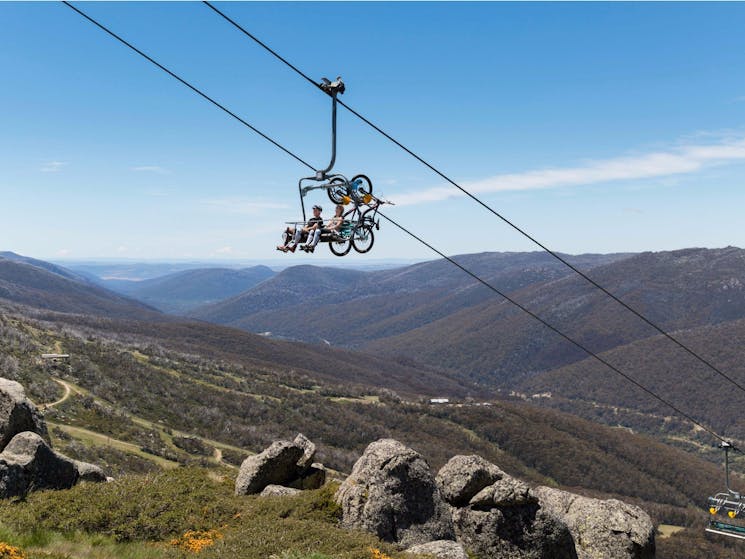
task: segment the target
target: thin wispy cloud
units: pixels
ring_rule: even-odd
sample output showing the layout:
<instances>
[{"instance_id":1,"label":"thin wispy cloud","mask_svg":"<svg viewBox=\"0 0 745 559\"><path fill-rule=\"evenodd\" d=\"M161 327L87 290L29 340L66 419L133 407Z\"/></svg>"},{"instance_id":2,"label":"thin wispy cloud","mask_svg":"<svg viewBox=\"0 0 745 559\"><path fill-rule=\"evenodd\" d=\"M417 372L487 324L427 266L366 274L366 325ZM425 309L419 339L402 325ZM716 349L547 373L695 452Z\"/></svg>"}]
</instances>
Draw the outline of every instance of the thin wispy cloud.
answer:
<instances>
[{"instance_id":1,"label":"thin wispy cloud","mask_svg":"<svg viewBox=\"0 0 745 559\"><path fill-rule=\"evenodd\" d=\"M152 190L147 192L147 196L158 198L167 197L173 195L173 191L159 190Z\"/></svg>"},{"instance_id":2,"label":"thin wispy cloud","mask_svg":"<svg viewBox=\"0 0 745 559\"><path fill-rule=\"evenodd\" d=\"M215 253L219 255L228 255L233 253L234 251L233 247L227 246L223 247L215 250Z\"/></svg>"},{"instance_id":3,"label":"thin wispy cloud","mask_svg":"<svg viewBox=\"0 0 745 559\"><path fill-rule=\"evenodd\" d=\"M258 215L276 210L280 210L289 209L289 205L282 203L261 201L237 198L223 198L219 199L204 200L204 202L208 207L220 212L231 214L248 215Z\"/></svg>"},{"instance_id":4,"label":"thin wispy cloud","mask_svg":"<svg viewBox=\"0 0 745 559\"><path fill-rule=\"evenodd\" d=\"M40 171L46 173L54 173L58 172L68 165L68 162L60 161L50 161L45 163L41 166Z\"/></svg>"},{"instance_id":5,"label":"thin wispy cloud","mask_svg":"<svg viewBox=\"0 0 745 559\"><path fill-rule=\"evenodd\" d=\"M166 175L171 174L171 171L163 167L159 166L149 165L143 166L136 166L131 168L132 171L137 172L152 173L162 175Z\"/></svg>"},{"instance_id":6,"label":"thin wispy cloud","mask_svg":"<svg viewBox=\"0 0 745 559\"><path fill-rule=\"evenodd\" d=\"M479 194L586 186L612 182L664 178L696 173L708 167L745 161L745 138L740 137L709 144L693 144L642 154L592 161L574 167L540 169L518 173L504 174L462 184L464 188L475 194ZM453 186L439 186L429 189L396 196L394 201L399 205L410 205L444 200L464 195Z\"/></svg>"}]
</instances>

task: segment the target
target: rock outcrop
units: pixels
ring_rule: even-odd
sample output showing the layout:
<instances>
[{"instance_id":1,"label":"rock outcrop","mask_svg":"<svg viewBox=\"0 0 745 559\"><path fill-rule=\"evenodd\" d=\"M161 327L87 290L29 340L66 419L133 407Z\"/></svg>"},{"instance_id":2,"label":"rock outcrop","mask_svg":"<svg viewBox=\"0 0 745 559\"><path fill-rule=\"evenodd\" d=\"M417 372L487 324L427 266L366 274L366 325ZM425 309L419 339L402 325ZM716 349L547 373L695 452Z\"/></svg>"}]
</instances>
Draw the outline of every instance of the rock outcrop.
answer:
<instances>
[{"instance_id":1,"label":"rock outcrop","mask_svg":"<svg viewBox=\"0 0 745 559\"><path fill-rule=\"evenodd\" d=\"M322 464L312 463L316 449L315 445L303 435L299 434L294 441L276 441L259 454L246 458L242 464L235 485L235 491L236 495L260 494L268 485L277 485L302 490L319 488L325 483L326 471Z\"/></svg>"},{"instance_id":2,"label":"rock outcrop","mask_svg":"<svg viewBox=\"0 0 745 559\"><path fill-rule=\"evenodd\" d=\"M535 503L528 503L516 506L497 506L484 510L474 508L470 506L452 509L457 538L465 547L480 557L498 559L577 559L574 543L567 527L559 519L543 510Z\"/></svg>"},{"instance_id":3,"label":"rock outcrop","mask_svg":"<svg viewBox=\"0 0 745 559\"><path fill-rule=\"evenodd\" d=\"M97 483L111 481L105 474L102 468L96 465L75 460L73 461L78 473L78 481L94 482Z\"/></svg>"},{"instance_id":4,"label":"rock outcrop","mask_svg":"<svg viewBox=\"0 0 745 559\"><path fill-rule=\"evenodd\" d=\"M299 478L287 482L286 485L291 488L302 490L310 490L319 488L324 485L326 478L326 470L322 464L318 463L314 463L309 467L307 468Z\"/></svg>"},{"instance_id":5,"label":"rock outcrop","mask_svg":"<svg viewBox=\"0 0 745 559\"><path fill-rule=\"evenodd\" d=\"M427 463L417 452L392 439L383 439L370 444L355 465L351 474L342 484L336 494L336 499L343 511L343 524L348 527L366 530L375 534L382 540L398 543L405 547L437 540L453 540L455 535L450 511L441 496L433 475Z\"/></svg>"},{"instance_id":6,"label":"rock outcrop","mask_svg":"<svg viewBox=\"0 0 745 559\"><path fill-rule=\"evenodd\" d=\"M316 445L301 433L296 436L297 437L293 440L293 444L302 448L303 450L303 456L298 460L297 465L302 471L306 470L312 466L316 452Z\"/></svg>"},{"instance_id":7,"label":"rock outcrop","mask_svg":"<svg viewBox=\"0 0 745 559\"><path fill-rule=\"evenodd\" d=\"M265 487L259 495L263 497L272 496L290 496L295 495L301 492L300 490L279 485L272 484Z\"/></svg>"},{"instance_id":8,"label":"rock outcrop","mask_svg":"<svg viewBox=\"0 0 745 559\"><path fill-rule=\"evenodd\" d=\"M78 481L79 475L77 467L74 461L53 451L38 434L30 432L23 432L15 436L6 446L0 456L0 498L21 497L34 490L49 489L69 489Z\"/></svg>"},{"instance_id":9,"label":"rock outcrop","mask_svg":"<svg viewBox=\"0 0 745 559\"><path fill-rule=\"evenodd\" d=\"M461 544L454 541L444 540L439 540L414 546L406 550L407 553L427 555L430 555L438 559L469 559L467 553Z\"/></svg>"},{"instance_id":10,"label":"rock outcrop","mask_svg":"<svg viewBox=\"0 0 745 559\"><path fill-rule=\"evenodd\" d=\"M537 498L531 495L529 485L507 474L495 465L477 456L455 456L438 472L437 482L443 495L452 507L452 513L457 539L477 555L490 558L545 559L575 558L574 545L568 528L552 515L540 509Z\"/></svg>"},{"instance_id":11,"label":"rock outcrop","mask_svg":"<svg viewBox=\"0 0 745 559\"><path fill-rule=\"evenodd\" d=\"M495 507L501 507L520 506L532 504L537 502L537 498L530 494L530 489L528 485L521 481L505 474L504 477L493 484L483 489L470 499L469 503L473 508L480 509L489 509Z\"/></svg>"},{"instance_id":12,"label":"rock outcrop","mask_svg":"<svg viewBox=\"0 0 745 559\"><path fill-rule=\"evenodd\" d=\"M568 527L573 537L578 559L606 559L610 558L637 559L653 559L655 552L654 527L649 516L640 509L617 500L601 500L584 497L548 487L539 487L532 490L542 509L551 513L563 521Z\"/></svg>"},{"instance_id":13,"label":"rock outcrop","mask_svg":"<svg viewBox=\"0 0 745 559\"><path fill-rule=\"evenodd\" d=\"M23 386L17 382L0 377L0 452L4 449L13 437L20 433L27 431L36 433L48 442L49 438L45 422L33 403L26 396Z\"/></svg>"},{"instance_id":14,"label":"rock outcrop","mask_svg":"<svg viewBox=\"0 0 745 559\"><path fill-rule=\"evenodd\" d=\"M46 423L34 404L26 396L22 384L0 377L0 498L22 497L33 491L43 489L68 489L79 481L90 481L99 482L108 481L102 469L97 466L73 460L51 449Z\"/></svg>"},{"instance_id":15,"label":"rock outcrop","mask_svg":"<svg viewBox=\"0 0 745 559\"><path fill-rule=\"evenodd\" d=\"M276 441L269 447L259 454L246 458L242 464L236 482L235 491L236 495L259 494L266 486L272 484L281 485L289 479L295 478L297 471L297 462L303 455L303 448L295 445L288 441Z\"/></svg>"},{"instance_id":16,"label":"rock outcrop","mask_svg":"<svg viewBox=\"0 0 745 559\"><path fill-rule=\"evenodd\" d=\"M468 504L472 498L485 488L493 484L504 477L505 473L495 465L476 455L458 455L450 459L440 470L436 478L438 486L443 497L448 503L454 506L463 506Z\"/></svg>"}]
</instances>

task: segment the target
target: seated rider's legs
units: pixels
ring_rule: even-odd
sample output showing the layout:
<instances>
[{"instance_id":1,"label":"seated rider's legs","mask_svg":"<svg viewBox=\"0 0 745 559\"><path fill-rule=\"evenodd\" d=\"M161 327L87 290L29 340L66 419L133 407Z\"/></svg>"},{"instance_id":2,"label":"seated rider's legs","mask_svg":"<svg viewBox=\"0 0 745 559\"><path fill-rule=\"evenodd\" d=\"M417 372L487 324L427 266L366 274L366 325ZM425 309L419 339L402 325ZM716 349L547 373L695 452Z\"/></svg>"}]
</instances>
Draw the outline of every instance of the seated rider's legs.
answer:
<instances>
[{"instance_id":1,"label":"seated rider's legs","mask_svg":"<svg viewBox=\"0 0 745 559\"><path fill-rule=\"evenodd\" d=\"M295 234L296 229L291 227L287 227L283 233L283 243L275 248L281 251L286 252L288 251L289 245L293 238Z\"/></svg>"},{"instance_id":2,"label":"seated rider's legs","mask_svg":"<svg viewBox=\"0 0 745 559\"><path fill-rule=\"evenodd\" d=\"M307 242L307 246L311 247L315 247L318 243L320 239L321 233L321 229L315 229L309 233L308 241Z\"/></svg>"},{"instance_id":3,"label":"seated rider's legs","mask_svg":"<svg viewBox=\"0 0 745 559\"><path fill-rule=\"evenodd\" d=\"M285 231L284 238L284 245L286 246L293 240L296 230L296 228L288 226Z\"/></svg>"},{"instance_id":4,"label":"seated rider's legs","mask_svg":"<svg viewBox=\"0 0 745 559\"><path fill-rule=\"evenodd\" d=\"M296 245L300 243L303 236L304 230L303 232L302 228L297 228L294 233L293 244Z\"/></svg>"}]
</instances>

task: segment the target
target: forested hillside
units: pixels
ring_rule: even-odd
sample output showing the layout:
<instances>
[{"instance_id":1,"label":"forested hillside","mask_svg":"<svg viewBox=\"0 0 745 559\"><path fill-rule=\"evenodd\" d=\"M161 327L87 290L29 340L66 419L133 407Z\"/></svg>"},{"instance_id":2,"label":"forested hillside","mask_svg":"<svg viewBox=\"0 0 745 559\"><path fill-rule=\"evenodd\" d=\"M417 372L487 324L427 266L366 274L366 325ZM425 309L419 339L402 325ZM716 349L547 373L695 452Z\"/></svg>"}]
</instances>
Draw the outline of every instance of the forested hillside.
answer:
<instances>
[{"instance_id":1,"label":"forested hillside","mask_svg":"<svg viewBox=\"0 0 745 559\"><path fill-rule=\"evenodd\" d=\"M745 408L745 392L661 335L631 343L604 353L602 357L627 373L657 394L662 394L673 403L711 427L729 436L745 439L745 419L736 411ZM671 410L596 361L588 358L571 365L532 377L520 386L520 390L528 394L550 392L553 397L540 399L541 403L611 424L623 424L641 430L656 430L669 421ZM745 338L745 320L736 320L715 325L675 332L676 338L692 349L741 386L745 386L745 348L741 343ZM651 416L658 419L651 422Z\"/></svg>"},{"instance_id":2,"label":"forested hillside","mask_svg":"<svg viewBox=\"0 0 745 559\"><path fill-rule=\"evenodd\" d=\"M111 333L128 337L147 336L168 341L184 352L201 352L215 358L235 358L255 364L273 364L331 380L367 386L388 386L404 393L466 395L475 390L473 386L456 379L452 373L427 366L413 366L410 360L365 356L324 346L313 346L274 340L226 327L189 321L166 315L142 304L86 282L68 279L37 265L0 259L0 304L22 303L24 311L56 321L61 316L68 323L103 331L105 336Z\"/></svg>"},{"instance_id":3,"label":"forested hillside","mask_svg":"<svg viewBox=\"0 0 745 559\"><path fill-rule=\"evenodd\" d=\"M464 310L492 301L494 294L445 260L438 260L405 267L375 272L363 272L306 266L289 268L260 286L231 299L195 310L192 315L199 318L256 332L270 331L275 335L317 343L323 339L342 347L359 347L371 340L383 339L411 331ZM566 276L570 271L546 253L484 253L456 256L455 260L501 289L512 291ZM628 255L581 255L566 257L578 267L585 269L624 258ZM298 317L317 316L319 324L309 332Z\"/></svg>"},{"instance_id":4,"label":"forested hillside","mask_svg":"<svg viewBox=\"0 0 745 559\"><path fill-rule=\"evenodd\" d=\"M12 258L0 257L0 300L18 303L57 311L123 318L139 318L145 320L157 320L161 318L159 311L144 304L99 287L66 270L41 261L19 257Z\"/></svg>"},{"instance_id":5,"label":"forested hillside","mask_svg":"<svg viewBox=\"0 0 745 559\"><path fill-rule=\"evenodd\" d=\"M423 362L436 363L459 370L470 378L491 385L509 385L517 379L584 359L585 354L510 304L492 296L491 300L399 335L371 341L363 348L390 355L413 351ZM588 275L643 314L667 330L705 326L745 317L745 251L736 247L718 250L692 249L670 252L646 253L592 269ZM553 281L528 287L511 294L522 304L594 351L603 352L659 333L579 277L572 275Z\"/></svg>"},{"instance_id":6,"label":"forested hillside","mask_svg":"<svg viewBox=\"0 0 745 559\"><path fill-rule=\"evenodd\" d=\"M543 483L556 483L668 505L668 520L686 517L685 507L698 503L719 484L719 467L693 455L626 431L600 426L557 411L549 411L519 402L491 401L489 405L434 406L398 396L389 391L330 382L275 365L212 358L173 349L167 339L140 335L136 338L66 323L61 315L53 323L6 309L0 322L3 376L22 382L38 403L52 402L63 395L54 377L72 386L71 396L47 412L47 419L77 457L91 459L91 452L109 461L111 467L123 467L119 456L91 449L90 431L142 448L161 458L179 462L189 457L173 449L172 432L186 432L230 448L258 451L274 439L292 437L299 430L319 443L323 463L346 472L369 441L390 436L409 444L424 454L437 468L455 453L477 453L522 476ZM70 362L51 370L40 363L37 355L54 347L71 354ZM78 444L69 444L69 438L81 440Z\"/></svg>"}]
</instances>

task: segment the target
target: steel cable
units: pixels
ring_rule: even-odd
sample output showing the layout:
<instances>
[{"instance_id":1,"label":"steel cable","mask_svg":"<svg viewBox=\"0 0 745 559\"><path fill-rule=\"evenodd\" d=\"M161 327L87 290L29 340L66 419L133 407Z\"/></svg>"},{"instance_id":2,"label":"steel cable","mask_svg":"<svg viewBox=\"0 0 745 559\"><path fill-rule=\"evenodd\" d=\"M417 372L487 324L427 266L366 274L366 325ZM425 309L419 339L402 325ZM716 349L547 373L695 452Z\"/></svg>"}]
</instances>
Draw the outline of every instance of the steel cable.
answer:
<instances>
[{"instance_id":1,"label":"steel cable","mask_svg":"<svg viewBox=\"0 0 745 559\"><path fill-rule=\"evenodd\" d=\"M498 218L591 284L686 352L745 393L745 385L734 379L641 313L587 275L560 255L549 248L516 224L504 216L478 197L460 185L433 165L397 140L350 106L338 98L338 103L355 116L403 150L492 214ZM234 20L221 11L207 0L203 0L203 3L302 77L321 91L320 85Z\"/></svg>"},{"instance_id":2,"label":"steel cable","mask_svg":"<svg viewBox=\"0 0 745 559\"><path fill-rule=\"evenodd\" d=\"M729 442L710 428L704 425L667 400L660 396L637 381L579 342L574 339L495 287L485 280L436 248L432 245L391 218L378 211L382 217L405 233L469 275L480 283L518 308L593 358L681 416L722 442ZM231 116L299 162L313 170L314 168L297 155L274 140L228 109L171 71L88 15L65 0L62 2L87 20L186 86L199 95ZM733 446L733 450L740 450ZM211 7L210 3L204 2Z\"/></svg>"}]
</instances>

